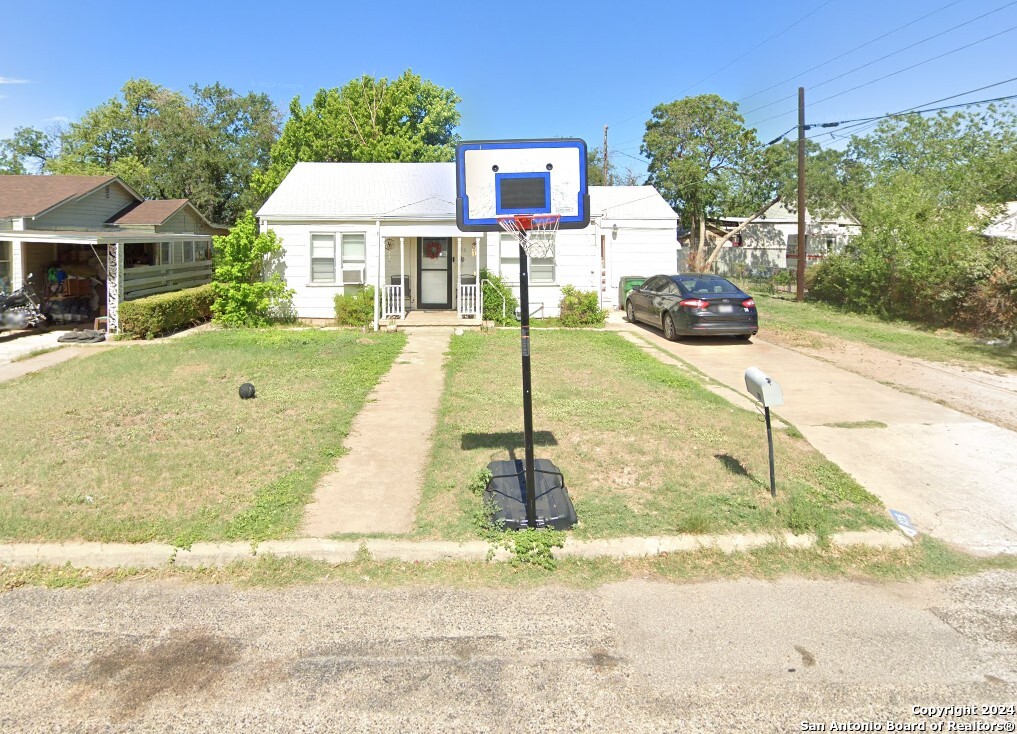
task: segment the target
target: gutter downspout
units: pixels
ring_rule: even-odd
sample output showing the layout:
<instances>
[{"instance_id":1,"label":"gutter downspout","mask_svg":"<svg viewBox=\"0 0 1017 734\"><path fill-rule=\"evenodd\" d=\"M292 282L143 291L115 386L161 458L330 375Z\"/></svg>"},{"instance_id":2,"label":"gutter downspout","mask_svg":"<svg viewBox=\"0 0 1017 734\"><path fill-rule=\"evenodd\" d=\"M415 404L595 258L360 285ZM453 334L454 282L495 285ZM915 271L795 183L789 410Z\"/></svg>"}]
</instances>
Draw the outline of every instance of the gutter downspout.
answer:
<instances>
[{"instance_id":1,"label":"gutter downspout","mask_svg":"<svg viewBox=\"0 0 1017 734\"><path fill-rule=\"evenodd\" d=\"M379 331L380 317L381 276L382 267L383 247L381 236L381 219L376 220L377 244L377 259L376 286L374 294L374 315L373 328L375 332Z\"/></svg>"}]
</instances>

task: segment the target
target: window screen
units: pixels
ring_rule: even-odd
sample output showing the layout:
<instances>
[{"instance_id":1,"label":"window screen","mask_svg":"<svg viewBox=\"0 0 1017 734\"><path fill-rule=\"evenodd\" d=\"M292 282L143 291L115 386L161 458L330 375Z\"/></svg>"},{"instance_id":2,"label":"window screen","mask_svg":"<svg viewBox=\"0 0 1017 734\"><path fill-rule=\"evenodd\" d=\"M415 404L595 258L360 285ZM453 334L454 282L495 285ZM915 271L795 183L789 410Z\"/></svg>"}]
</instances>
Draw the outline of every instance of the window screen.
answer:
<instances>
[{"instance_id":1,"label":"window screen","mask_svg":"<svg viewBox=\"0 0 1017 734\"><path fill-rule=\"evenodd\" d=\"M311 234L311 283L330 283L335 282L335 240L334 235L326 234Z\"/></svg>"}]
</instances>

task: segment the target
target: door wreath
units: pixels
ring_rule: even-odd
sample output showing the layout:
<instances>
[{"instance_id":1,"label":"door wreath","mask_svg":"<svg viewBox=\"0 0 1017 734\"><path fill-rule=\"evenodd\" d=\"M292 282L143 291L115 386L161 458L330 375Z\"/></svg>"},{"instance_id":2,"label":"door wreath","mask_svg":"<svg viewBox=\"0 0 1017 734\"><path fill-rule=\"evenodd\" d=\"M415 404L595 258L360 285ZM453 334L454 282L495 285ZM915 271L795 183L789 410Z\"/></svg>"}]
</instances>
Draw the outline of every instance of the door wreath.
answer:
<instances>
[{"instance_id":1,"label":"door wreath","mask_svg":"<svg viewBox=\"0 0 1017 734\"><path fill-rule=\"evenodd\" d=\"M425 256L430 259L435 260L440 256L442 249L441 244L437 242L430 242L425 245Z\"/></svg>"}]
</instances>

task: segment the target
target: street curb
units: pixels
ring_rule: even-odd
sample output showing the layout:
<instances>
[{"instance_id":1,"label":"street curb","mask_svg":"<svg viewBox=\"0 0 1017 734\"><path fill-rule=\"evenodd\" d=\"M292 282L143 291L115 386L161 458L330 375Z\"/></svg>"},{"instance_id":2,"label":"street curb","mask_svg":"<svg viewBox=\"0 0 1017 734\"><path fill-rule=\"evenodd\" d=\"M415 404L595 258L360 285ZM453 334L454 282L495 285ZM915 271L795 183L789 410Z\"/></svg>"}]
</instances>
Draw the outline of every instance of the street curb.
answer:
<instances>
[{"instance_id":1,"label":"street curb","mask_svg":"<svg viewBox=\"0 0 1017 734\"><path fill-rule=\"evenodd\" d=\"M510 560L514 555L505 549L485 542L412 541L392 539L340 540L303 538L260 542L196 543L185 549L158 543L131 544L77 543L25 543L0 545L0 566L21 567L36 565L68 565L79 568L155 568L172 565L191 568L217 567L265 556L305 558L335 564L352 562L365 553L374 561L426 562L447 561L473 562ZM717 550L729 554L770 546L805 549L817 547L815 535L776 534L688 535L582 540L568 538L563 547L554 551L556 557L590 559L606 558L617 559L656 556L675 553ZM901 549L912 542L898 531L873 531L838 532L829 537L831 545L839 548L864 547L879 549Z\"/></svg>"}]
</instances>

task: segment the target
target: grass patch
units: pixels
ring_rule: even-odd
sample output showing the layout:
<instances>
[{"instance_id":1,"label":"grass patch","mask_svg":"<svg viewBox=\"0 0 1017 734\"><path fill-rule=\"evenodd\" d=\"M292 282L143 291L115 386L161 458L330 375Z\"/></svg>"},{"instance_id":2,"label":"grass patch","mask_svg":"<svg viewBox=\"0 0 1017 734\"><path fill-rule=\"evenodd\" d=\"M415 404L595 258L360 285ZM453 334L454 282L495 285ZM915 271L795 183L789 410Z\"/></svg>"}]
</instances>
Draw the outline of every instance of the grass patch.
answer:
<instances>
[{"instance_id":1,"label":"grass patch","mask_svg":"<svg viewBox=\"0 0 1017 734\"><path fill-rule=\"evenodd\" d=\"M210 331L163 344L119 348L60 365L0 385L0 420L19 429L8 433L0 462L0 540L15 541L76 539L129 542L160 540L185 546L197 540L260 539L285 536L295 529L318 478L332 467L351 423L370 391L404 345L405 335L267 329ZM236 388L246 380L255 384L258 398L240 401Z\"/></svg>"},{"instance_id":2,"label":"grass patch","mask_svg":"<svg viewBox=\"0 0 1017 734\"><path fill-rule=\"evenodd\" d=\"M309 559L266 556L221 567L193 569L169 566L147 570L129 569L101 570L46 566L18 568L0 566L0 594L26 585L53 588L78 588L97 583L170 579L201 583L228 584L243 588L277 588L333 582L358 587L445 586L460 588L534 587L548 584L578 588L592 588L633 577L681 583L748 577L771 580L783 577L826 578L858 578L882 581L911 581L923 579L945 579L997 569L1017 570L1017 557L1003 555L985 559L962 553L925 536L912 546L895 550L819 548L804 550L774 546L731 554L709 550L638 559L560 559L552 570L532 564L461 562L408 563L396 561L373 561L365 557L350 563L332 564Z\"/></svg>"},{"instance_id":3,"label":"grass patch","mask_svg":"<svg viewBox=\"0 0 1017 734\"><path fill-rule=\"evenodd\" d=\"M844 422L838 422L822 424L823 426L828 427L850 429L863 429L874 428L879 429L886 428L889 426L881 421L869 420L864 421Z\"/></svg>"},{"instance_id":4,"label":"grass patch","mask_svg":"<svg viewBox=\"0 0 1017 734\"><path fill-rule=\"evenodd\" d=\"M52 352L62 348L62 345L58 346L44 347L42 348L34 349L26 353L16 356L9 361L12 363L20 362Z\"/></svg>"},{"instance_id":5,"label":"grass patch","mask_svg":"<svg viewBox=\"0 0 1017 734\"><path fill-rule=\"evenodd\" d=\"M822 339L816 332L847 340L860 342L885 351L935 362L958 363L970 366L1017 371L1017 350L981 344L973 337L951 330L926 328L906 322L882 320L876 317L848 312L829 305L814 302L798 303L787 297L757 295L762 333L773 332L803 346L817 348L823 347Z\"/></svg>"},{"instance_id":6,"label":"grass patch","mask_svg":"<svg viewBox=\"0 0 1017 734\"><path fill-rule=\"evenodd\" d=\"M688 532L815 532L822 537L835 530L892 527L879 501L805 442L782 431L775 435L778 498L769 495L767 446L760 415L736 407L706 389L696 376L661 363L613 332L559 330L533 333L533 396L536 456L553 460L563 471L581 522L573 533L581 539ZM453 339L446 371L446 382L415 532L416 536L464 540L483 535L476 519L484 514L479 496L469 488L476 475L491 460L523 456L518 334L506 330L485 334L472 332Z\"/></svg>"}]
</instances>

